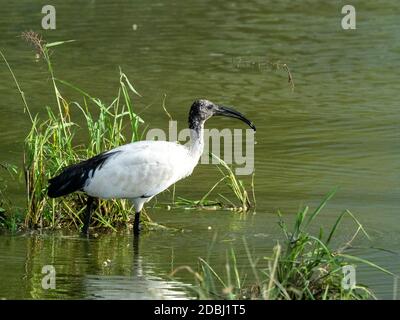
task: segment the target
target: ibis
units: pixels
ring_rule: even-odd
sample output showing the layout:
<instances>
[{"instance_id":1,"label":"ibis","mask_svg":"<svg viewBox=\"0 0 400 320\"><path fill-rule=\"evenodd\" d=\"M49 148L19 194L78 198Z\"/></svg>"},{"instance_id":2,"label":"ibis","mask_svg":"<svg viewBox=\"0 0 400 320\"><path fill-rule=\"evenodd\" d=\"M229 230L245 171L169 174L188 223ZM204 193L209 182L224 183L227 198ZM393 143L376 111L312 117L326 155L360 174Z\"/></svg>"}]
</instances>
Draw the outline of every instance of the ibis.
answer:
<instances>
[{"instance_id":1,"label":"ibis","mask_svg":"<svg viewBox=\"0 0 400 320\"><path fill-rule=\"evenodd\" d=\"M224 116L239 119L247 124L255 131L256 129L253 123L242 114L234 109L224 106L215 104L210 101L202 99L194 101L190 109L188 121L190 132L190 141L184 145L175 142L159 141L140 141L127 144L99 154L87 160L69 166L63 169L61 173L49 180L48 195L51 198L61 197L77 191L83 191L88 197L83 222L82 233L88 234L94 198L109 199L128 199L133 203L135 210L134 224L133 229L134 235L138 236L140 229L140 213L144 204L176 182L190 175L200 159L204 145L204 122L213 116Z\"/></svg>"}]
</instances>

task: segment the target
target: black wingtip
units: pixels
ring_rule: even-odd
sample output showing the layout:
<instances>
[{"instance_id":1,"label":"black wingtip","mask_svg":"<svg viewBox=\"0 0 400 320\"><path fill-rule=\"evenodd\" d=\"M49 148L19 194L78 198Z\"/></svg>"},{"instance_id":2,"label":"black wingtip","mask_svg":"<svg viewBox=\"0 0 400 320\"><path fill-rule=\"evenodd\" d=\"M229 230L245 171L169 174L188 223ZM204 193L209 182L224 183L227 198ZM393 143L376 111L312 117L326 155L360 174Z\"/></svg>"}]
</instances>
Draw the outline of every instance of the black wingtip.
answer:
<instances>
[{"instance_id":1,"label":"black wingtip","mask_svg":"<svg viewBox=\"0 0 400 320\"><path fill-rule=\"evenodd\" d=\"M108 152L102 153L94 157L79 163L70 166L64 169L59 175L52 178L48 180L48 184L47 195L51 198L55 198L63 196L83 189L89 177L89 172L93 176L94 172L98 169L102 167L106 160L113 155L120 151L114 151L112 152Z\"/></svg>"},{"instance_id":2,"label":"black wingtip","mask_svg":"<svg viewBox=\"0 0 400 320\"><path fill-rule=\"evenodd\" d=\"M62 194L61 195L58 191L57 193L57 188L55 186L54 182L54 178L50 179L48 181L49 184L47 190L47 196L50 198L56 198L61 196Z\"/></svg>"}]
</instances>

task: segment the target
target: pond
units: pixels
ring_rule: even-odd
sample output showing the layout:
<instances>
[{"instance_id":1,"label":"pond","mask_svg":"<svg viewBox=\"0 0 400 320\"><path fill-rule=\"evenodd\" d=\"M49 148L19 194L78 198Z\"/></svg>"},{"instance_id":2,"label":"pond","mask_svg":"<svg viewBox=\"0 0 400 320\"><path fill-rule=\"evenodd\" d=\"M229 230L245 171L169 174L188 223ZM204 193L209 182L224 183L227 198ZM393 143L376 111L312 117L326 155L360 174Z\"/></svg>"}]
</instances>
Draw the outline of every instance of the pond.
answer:
<instances>
[{"instance_id":1,"label":"pond","mask_svg":"<svg viewBox=\"0 0 400 320\"><path fill-rule=\"evenodd\" d=\"M357 14L357 30L342 30L341 23L343 2L318 3L314 1L184 1L76 1L52 1L57 13L57 30L41 30L41 5L22 0L14 3L2 1L1 48L14 70L34 113L43 113L46 106L55 106L54 98L48 88L50 84L45 64L36 61L33 50L17 36L23 31L32 29L42 33L46 41L77 40L54 49L52 57L56 75L109 102L118 88L119 66L125 72L143 97L135 97L135 107L150 128L168 129L168 119L161 107L165 95L168 110L178 122L178 129L186 128L187 112L194 99L202 97L237 108L256 124L254 169L257 206L255 212L241 214L228 211L169 210L150 207L146 210L154 221L180 230L144 232L136 248L130 232L106 233L89 240L67 231L2 234L0 238L0 298L103 298L126 299L169 298L186 299L192 297L193 274L182 271L171 281L170 272L181 265L196 269L198 257L207 258L220 270L224 269L227 251L234 246L240 268L251 273L244 244L248 245L253 255L260 258L269 254L277 240L282 239L276 212L280 210L287 221L292 221L298 209L306 204L315 209L326 194L336 186L340 189L322 212L317 225L330 226L345 208L356 215L372 238L356 241L352 254L365 258L395 273L400 271L399 243L400 239L399 207L400 193L400 139L398 103L398 73L396 69L400 53L400 33L397 14L400 2L392 0L369 2L353 1ZM2 64L0 82L0 162L21 165L24 139L29 129L29 120L8 70ZM176 184L176 193L184 198L200 199L220 177L214 165L199 164L192 176ZM393 277L373 269L359 266L357 280L371 287L379 298L392 298L394 293ZM41 286L43 265L54 265L57 272L56 290L43 290ZM25 204L23 182L11 181L6 184L11 201L22 208ZM350 239L356 227L350 218L342 223L337 241L341 243ZM239 121L207 121L207 128L245 128ZM288 65L294 81L294 91L283 68L276 70L270 65L277 62ZM251 182L251 175L241 177L248 187ZM1 171L1 177L7 181L7 173Z\"/></svg>"}]
</instances>

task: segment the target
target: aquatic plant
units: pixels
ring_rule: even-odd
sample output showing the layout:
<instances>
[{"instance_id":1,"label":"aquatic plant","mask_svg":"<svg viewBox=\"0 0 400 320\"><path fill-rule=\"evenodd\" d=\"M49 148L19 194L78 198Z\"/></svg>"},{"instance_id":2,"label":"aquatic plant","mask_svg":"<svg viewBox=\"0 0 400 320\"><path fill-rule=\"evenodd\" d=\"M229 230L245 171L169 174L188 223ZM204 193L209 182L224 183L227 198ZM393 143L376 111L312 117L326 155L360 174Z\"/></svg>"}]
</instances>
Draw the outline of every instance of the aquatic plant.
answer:
<instances>
[{"instance_id":1,"label":"aquatic plant","mask_svg":"<svg viewBox=\"0 0 400 320\"><path fill-rule=\"evenodd\" d=\"M175 192L173 192L172 201L172 206L189 209L196 209L219 210L224 209L241 212L246 212L252 208L255 208L254 174L253 173L251 187L253 199L253 204L251 201L243 181L239 179L237 175L235 175L233 168L227 164L224 160L212 153L209 155L218 161L217 168L221 174L221 178L198 200L187 199L180 196L175 197ZM231 200L220 192L218 192L218 188L223 182L232 195ZM217 193L217 199L210 199L212 193Z\"/></svg>"},{"instance_id":2,"label":"aquatic plant","mask_svg":"<svg viewBox=\"0 0 400 320\"><path fill-rule=\"evenodd\" d=\"M366 286L361 284L355 284L348 288L342 285L343 275L343 267L351 265L355 262L359 262L393 276L392 273L369 261L345 253L350 246L352 241L362 232L367 238L368 235L361 224L351 212L346 210L341 213L327 235L322 228L317 236L308 231L309 225L319 214L334 193L332 190L325 198L315 211L308 215L308 207L304 208L297 213L291 233L279 212L279 225L283 233L283 242L277 242L271 255L264 257L261 261L266 262L266 266L262 266L252 255L244 238L244 246L248 256L249 268L255 282L251 284L244 283L249 274L240 273L233 248L228 252L224 275L218 274L212 266L204 258L199 258L198 267L196 271L187 266L180 267L174 270L171 275L175 276L178 271L186 270L194 275L196 285L192 288L200 299L265 299L270 300L285 299L289 300L296 299L314 300L319 299L375 299L374 293ZM357 228L350 241L335 249L331 248L333 238L342 219L346 215L351 217L355 223Z\"/></svg>"},{"instance_id":3,"label":"aquatic plant","mask_svg":"<svg viewBox=\"0 0 400 320\"><path fill-rule=\"evenodd\" d=\"M83 90L65 81L56 78L50 58L50 48L70 41L47 43L37 34L33 32L25 32L21 36L34 46L39 57L43 58L47 65L51 80L52 88L57 104L56 112L50 107L46 107L47 119L41 120L37 115L33 116L28 105L23 92L11 68L3 54L1 54L10 72L19 91L24 104L25 110L31 121L31 129L25 141L24 154L24 171L26 190L27 211L25 218L24 227L29 228L43 227L74 226L78 228L81 224L81 213L85 208L84 196L79 194L69 196L63 199L48 199L47 194L47 180L54 175L62 168L73 163L86 159L102 151L107 150L128 142L140 140L142 132L141 126L144 122L134 111L131 94L138 94L126 75L121 70L119 77L119 87L115 96L108 105L99 99L93 97ZM99 200L94 216L97 225L113 228L120 222L126 223L129 219L131 205L125 201L105 201ZM60 85L71 88L82 95L82 102L69 102L66 97L61 94ZM75 138L78 130L85 129L89 137L87 145L77 144ZM71 119L75 116L84 118L84 123L80 126Z\"/></svg>"},{"instance_id":4,"label":"aquatic plant","mask_svg":"<svg viewBox=\"0 0 400 320\"><path fill-rule=\"evenodd\" d=\"M11 202L7 195L7 180L0 176L0 227L8 230L15 231L17 230L17 227L20 221L20 215L19 208L14 207ZM0 170L5 170L10 178L15 179L17 172L17 167L8 163L0 163Z\"/></svg>"}]
</instances>

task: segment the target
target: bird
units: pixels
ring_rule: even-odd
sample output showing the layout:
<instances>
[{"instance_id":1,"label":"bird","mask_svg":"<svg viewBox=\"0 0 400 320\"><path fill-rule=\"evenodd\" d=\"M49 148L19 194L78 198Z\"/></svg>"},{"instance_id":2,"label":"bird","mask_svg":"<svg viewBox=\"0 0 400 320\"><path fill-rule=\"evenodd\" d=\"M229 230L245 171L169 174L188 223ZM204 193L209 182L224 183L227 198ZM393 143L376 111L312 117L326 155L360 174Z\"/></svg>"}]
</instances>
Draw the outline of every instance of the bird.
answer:
<instances>
[{"instance_id":1,"label":"bird","mask_svg":"<svg viewBox=\"0 0 400 320\"><path fill-rule=\"evenodd\" d=\"M48 180L47 194L51 198L58 198L76 192L83 192L88 196L83 221L82 233L88 236L94 198L107 199L127 199L131 201L135 209L133 231L135 236L139 236L140 228L140 214L145 203L178 181L192 174L203 152L204 144L204 123L213 116L224 116L239 119L256 131L255 125L242 114L231 107L216 104L206 99L198 99L193 102L190 108L188 120L188 126L190 130L190 140L184 145L177 142L145 140L129 143L101 153L84 161L68 166L62 170L60 174Z\"/></svg>"}]
</instances>

